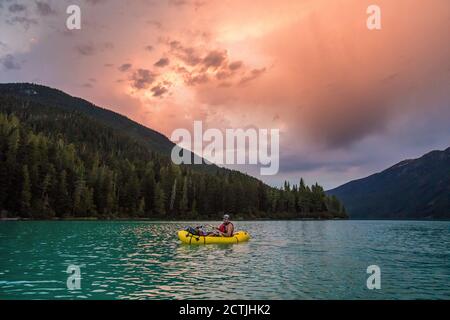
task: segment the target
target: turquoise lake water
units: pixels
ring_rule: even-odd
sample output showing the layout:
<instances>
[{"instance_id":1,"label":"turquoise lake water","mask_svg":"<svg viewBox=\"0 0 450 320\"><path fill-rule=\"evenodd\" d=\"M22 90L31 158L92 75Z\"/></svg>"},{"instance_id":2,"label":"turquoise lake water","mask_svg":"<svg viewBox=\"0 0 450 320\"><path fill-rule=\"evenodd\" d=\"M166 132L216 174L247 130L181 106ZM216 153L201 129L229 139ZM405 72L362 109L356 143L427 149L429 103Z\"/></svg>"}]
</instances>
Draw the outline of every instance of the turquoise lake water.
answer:
<instances>
[{"instance_id":1,"label":"turquoise lake water","mask_svg":"<svg viewBox=\"0 0 450 320\"><path fill-rule=\"evenodd\" d=\"M251 242L235 245L222 245L190 246L181 244L176 236L176 231L187 226L189 222L140 222L66 221L62 222L36 221L0 221L0 299L450 299L450 221L289 221L237 222L235 227L251 232ZM366 273L368 265L378 265L381 271L381 290L369 290L365 283L370 274ZM67 284L69 265L78 266L81 274L80 289L69 290Z\"/></svg>"}]
</instances>

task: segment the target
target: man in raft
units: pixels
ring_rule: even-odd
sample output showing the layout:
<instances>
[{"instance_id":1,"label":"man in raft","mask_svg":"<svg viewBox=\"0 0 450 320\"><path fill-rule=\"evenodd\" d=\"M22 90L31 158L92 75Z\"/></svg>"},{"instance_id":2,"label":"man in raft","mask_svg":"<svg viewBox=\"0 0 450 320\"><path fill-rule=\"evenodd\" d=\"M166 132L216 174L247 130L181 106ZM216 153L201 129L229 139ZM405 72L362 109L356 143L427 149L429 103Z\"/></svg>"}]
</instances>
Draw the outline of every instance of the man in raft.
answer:
<instances>
[{"instance_id":1,"label":"man in raft","mask_svg":"<svg viewBox=\"0 0 450 320\"><path fill-rule=\"evenodd\" d=\"M226 213L223 217L223 222L217 229L220 235L227 237L232 237L233 235L234 230L234 226L232 222L230 220L230 216L227 214Z\"/></svg>"},{"instance_id":2,"label":"man in raft","mask_svg":"<svg viewBox=\"0 0 450 320\"><path fill-rule=\"evenodd\" d=\"M234 226L232 222L230 221L230 217L227 213L223 217L223 223L218 227L213 227L215 230L211 232L206 232L203 226L198 226L194 228L189 228L192 230L187 230L190 232L197 235L202 236L217 236L232 237L234 232Z\"/></svg>"}]
</instances>

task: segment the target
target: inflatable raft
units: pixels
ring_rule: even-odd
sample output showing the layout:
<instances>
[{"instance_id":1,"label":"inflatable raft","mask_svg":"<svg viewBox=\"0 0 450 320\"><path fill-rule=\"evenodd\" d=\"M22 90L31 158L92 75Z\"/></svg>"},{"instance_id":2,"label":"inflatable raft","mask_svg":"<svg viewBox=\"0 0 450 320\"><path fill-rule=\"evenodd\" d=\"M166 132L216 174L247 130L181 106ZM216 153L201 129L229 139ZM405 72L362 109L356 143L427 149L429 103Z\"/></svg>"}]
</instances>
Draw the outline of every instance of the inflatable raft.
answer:
<instances>
[{"instance_id":1,"label":"inflatable raft","mask_svg":"<svg viewBox=\"0 0 450 320\"><path fill-rule=\"evenodd\" d=\"M232 237L214 236L200 236L192 234L185 230L178 231L178 236L181 241L186 244L194 245L201 244L234 244L247 241L250 239L250 235L246 231L241 231L235 232Z\"/></svg>"}]
</instances>

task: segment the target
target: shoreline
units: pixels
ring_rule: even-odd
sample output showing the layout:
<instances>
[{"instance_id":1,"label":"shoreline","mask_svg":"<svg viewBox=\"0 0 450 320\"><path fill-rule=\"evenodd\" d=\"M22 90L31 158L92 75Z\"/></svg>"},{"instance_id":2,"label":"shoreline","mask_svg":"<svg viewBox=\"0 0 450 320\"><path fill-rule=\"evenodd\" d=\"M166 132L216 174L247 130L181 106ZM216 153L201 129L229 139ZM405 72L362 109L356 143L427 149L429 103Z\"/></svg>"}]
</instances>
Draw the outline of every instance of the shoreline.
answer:
<instances>
[{"instance_id":1,"label":"shoreline","mask_svg":"<svg viewBox=\"0 0 450 320\"><path fill-rule=\"evenodd\" d=\"M0 222L13 221L45 221L49 222L54 221L54 222L69 221L91 221L96 222L133 221L168 222L184 222L207 221L220 221L220 219L213 219L209 218L199 219L180 219L144 218L110 218L106 219L87 217L74 218L74 217L68 218L36 219L25 218L17 217L9 217L7 218L0 218ZM233 219L238 222L251 221L430 221L428 222L436 221L450 221L450 219L394 219L362 219L340 218L284 218L286 219L278 218L271 219L269 218L254 218L250 219Z\"/></svg>"},{"instance_id":2,"label":"shoreline","mask_svg":"<svg viewBox=\"0 0 450 320\"><path fill-rule=\"evenodd\" d=\"M184 219L180 218L176 219L149 218L112 218L108 219L94 218L63 218L41 219L19 218L0 218L0 221L151 221L166 222L189 221L219 221L222 219L213 219L204 217L204 219ZM272 219L266 218L254 218L252 219L233 219L233 221L293 221L297 220L312 221L318 221L341 220L350 220L346 218L332 218L328 219L322 218L289 218L284 219L276 218Z\"/></svg>"}]
</instances>

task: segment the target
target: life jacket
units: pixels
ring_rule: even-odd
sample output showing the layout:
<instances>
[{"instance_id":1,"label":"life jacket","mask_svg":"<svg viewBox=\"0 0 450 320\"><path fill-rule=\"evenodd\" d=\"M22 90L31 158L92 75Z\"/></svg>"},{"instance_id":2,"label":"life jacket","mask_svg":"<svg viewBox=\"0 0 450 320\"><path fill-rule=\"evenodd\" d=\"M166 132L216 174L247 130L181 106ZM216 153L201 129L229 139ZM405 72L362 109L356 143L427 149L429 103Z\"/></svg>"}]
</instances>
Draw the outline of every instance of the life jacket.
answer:
<instances>
[{"instance_id":1,"label":"life jacket","mask_svg":"<svg viewBox=\"0 0 450 320\"><path fill-rule=\"evenodd\" d=\"M227 232L227 224L226 226L223 222L219 227L220 228L218 228L220 232L225 233ZM233 227L234 230L234 225L230 222L228 223L231 224Z\"/></svg>"}]
</instances>

